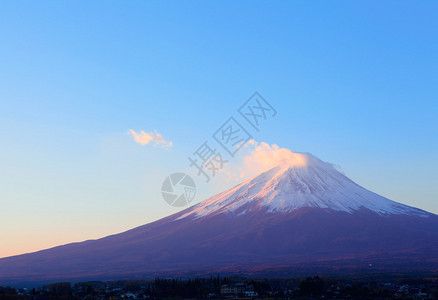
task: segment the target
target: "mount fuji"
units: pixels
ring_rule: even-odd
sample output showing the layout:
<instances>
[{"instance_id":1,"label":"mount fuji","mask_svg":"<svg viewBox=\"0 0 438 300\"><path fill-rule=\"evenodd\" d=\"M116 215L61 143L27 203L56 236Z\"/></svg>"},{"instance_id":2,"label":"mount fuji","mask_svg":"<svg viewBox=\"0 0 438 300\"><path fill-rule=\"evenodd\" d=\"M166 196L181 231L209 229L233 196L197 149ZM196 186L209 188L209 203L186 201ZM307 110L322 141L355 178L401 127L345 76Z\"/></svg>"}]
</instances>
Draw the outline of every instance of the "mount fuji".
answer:
<instances>
[{"instance_id":1,"label":"mount fuji","mask_svg":"<svg viewBox=\"0 0 438 300\"><path fill-rule=\"evenodd\" d=\"M132 278L152 278L156 276L184 276L205 275L217 273L247 276L299 276L313 274L355 274L393 272L421 272L438 273L438 215L392 201L365 189L352 181L330 164L322 161L310 154L290 152L288 156L264 172L230 189L175 214L125 232L100 239L65 245L37 252L0 259L0 284L14 284L28 282L70 281Z\"/></svg>"}]
</instances>

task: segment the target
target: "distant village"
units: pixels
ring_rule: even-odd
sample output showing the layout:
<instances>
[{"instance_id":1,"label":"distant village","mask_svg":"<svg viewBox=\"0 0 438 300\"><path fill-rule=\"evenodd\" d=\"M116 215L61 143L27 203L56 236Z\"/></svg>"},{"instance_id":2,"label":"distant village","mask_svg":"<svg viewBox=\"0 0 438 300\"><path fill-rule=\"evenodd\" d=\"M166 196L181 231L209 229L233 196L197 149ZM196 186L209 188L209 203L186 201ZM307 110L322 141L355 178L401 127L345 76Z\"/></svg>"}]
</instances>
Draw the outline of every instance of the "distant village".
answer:
<instances>
[{"instance_id":1,"label":"distant village","mask_svg":"<svg viewBox=\"0 0 438 300\"><path fill-rule=\"evenodd\" d=\"M232 277L218 277L200 278L183 280L179 279L157 279L150 281L135 280L103 282L98 281L74 283L64 282L56 283L36 288L24 288L0 287L0 299L141 299L316 299L438 299L438 277L418 278L404 278L391 280L361 279L337 279L316 277L285 279L247 279Z\"/></svg>"}]
</instances>

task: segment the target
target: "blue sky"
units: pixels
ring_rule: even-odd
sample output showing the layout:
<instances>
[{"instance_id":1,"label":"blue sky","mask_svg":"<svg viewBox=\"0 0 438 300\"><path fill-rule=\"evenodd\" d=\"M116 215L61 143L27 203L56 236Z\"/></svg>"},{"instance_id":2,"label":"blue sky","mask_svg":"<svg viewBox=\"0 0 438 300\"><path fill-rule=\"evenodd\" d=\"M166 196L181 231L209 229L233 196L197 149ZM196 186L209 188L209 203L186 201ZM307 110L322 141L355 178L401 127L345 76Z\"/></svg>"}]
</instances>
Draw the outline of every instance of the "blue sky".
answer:
<instances>
[{"instance_id":1,"label":"blue sky","mask_svg":"<svg viewBox=\"0 0 438 300\"><path fill-rule=\"evenodd\" d=\"M68 242L100 237L149 222L177 211L162 200L160 193L161 183L169 173L187 169L187 157L223 123L255 91L259 91L278 111L277 116L265 123L255 140L302 152L309 152L324 160L341 166L345 174L361 185L390 199L438 213L438 159L437 118L438 78L437 3L433 1L287 1L209 1L93 1L6 1L0 11L0 204L2 208L0 240L9 242L0 244L0 257L36 250ZM157 146L136 144L128 133L128 129L159 133L174 144L167 150ZM209 185L200 184L196 202L232 184L219 180Z\"/></svg>"}]
</instances>

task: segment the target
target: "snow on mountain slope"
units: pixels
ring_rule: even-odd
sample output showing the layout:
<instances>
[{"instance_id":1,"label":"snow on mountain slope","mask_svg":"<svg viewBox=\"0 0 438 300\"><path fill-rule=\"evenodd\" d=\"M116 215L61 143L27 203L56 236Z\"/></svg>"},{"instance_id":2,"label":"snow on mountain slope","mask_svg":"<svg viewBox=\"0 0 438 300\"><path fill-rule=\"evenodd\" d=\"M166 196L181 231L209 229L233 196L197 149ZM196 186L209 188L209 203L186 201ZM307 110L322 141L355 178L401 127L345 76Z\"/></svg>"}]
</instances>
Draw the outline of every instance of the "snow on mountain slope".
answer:
<instances>
[{"instance_id":1,"label":"snow on mountain slope","mask_svg":"<svg viewBox=\"0 0 438 300\"><path fill-rule=\"evenodd\" d=\"M428 215L425 211L395 202L365 189L348 178L330 164L322 161L308 153L298 153L290 152L290 154L273 167L259 175L247 180L233 188L210 198L196 205L178 219L193 217L197 218L213 214L237 212L242 214L259 209L265 209L269 212L290 212L303 207L315 207L351 213L357 210L365 208L381 215L394 214L404 214L424 217Z\"/></svg>"}]
</instances>

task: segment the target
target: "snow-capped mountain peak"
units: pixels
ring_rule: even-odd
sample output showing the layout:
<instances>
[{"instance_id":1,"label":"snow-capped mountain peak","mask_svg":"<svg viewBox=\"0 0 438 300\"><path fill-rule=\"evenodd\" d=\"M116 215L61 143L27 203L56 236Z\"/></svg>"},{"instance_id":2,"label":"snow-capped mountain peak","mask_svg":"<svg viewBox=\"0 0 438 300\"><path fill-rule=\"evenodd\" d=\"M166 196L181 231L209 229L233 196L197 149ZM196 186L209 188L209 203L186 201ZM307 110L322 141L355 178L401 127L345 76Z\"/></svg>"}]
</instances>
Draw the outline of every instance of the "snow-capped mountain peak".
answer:
<instances>
[{"instance_id":1,"label":"snow-capped mountain peak","mask_svg":"<svg viewBox=\"0 0 438 300\"><path fill-rule=\"evenodd\" d=\"M261 174L245 181L237 186L175 214L121 233L94 240L68 244L37 252L0 259L0 285L35 282L61 281L116 280L122 278L144 278L216 274L224 272L237 275L246 274L255 277L284 274L297 277L297 272L308 274L317 270L348 274L362 272L390 272L394 273L415 272L434 273L438 267L436 256L438 249L438 216L430 213L394 202L360 187L330 165L309 154L291 153L286 149L276 156L262 155L264 166L275 159L276 163Z\"/></svg>"},{"instance_id":2,"label":"snow-capped mountain peak","mask_svg":"<svg viewBox=\"0 0 438 300\"><path fill-rule=\"evenodd\" d=\"M300 153L290 152L290 155L284 157L273 166L260 174L243 182L235 187L214 196L194 206L179 218L193 217L197 218L213 214L224 213L231 213L244 214L263 209L271 213L287 213L303 207L312 207L352 213L360 209L367 209L382 215L391 214L406 214L422 216L427 216L427 212L398 203L367 190L355 183L340 172L331 164L322 161L309 153Z\"/></svg>"}]
</instances>

